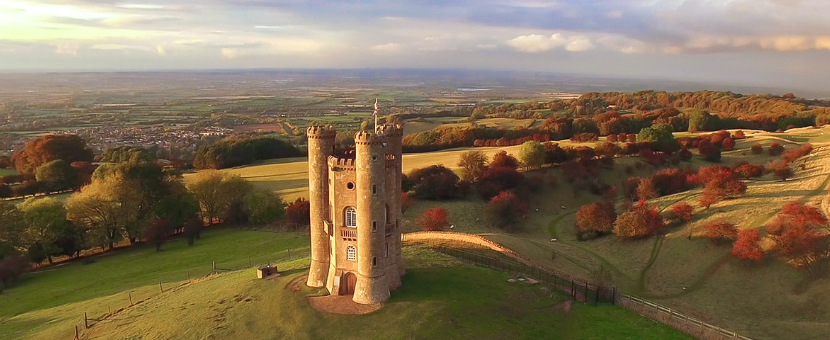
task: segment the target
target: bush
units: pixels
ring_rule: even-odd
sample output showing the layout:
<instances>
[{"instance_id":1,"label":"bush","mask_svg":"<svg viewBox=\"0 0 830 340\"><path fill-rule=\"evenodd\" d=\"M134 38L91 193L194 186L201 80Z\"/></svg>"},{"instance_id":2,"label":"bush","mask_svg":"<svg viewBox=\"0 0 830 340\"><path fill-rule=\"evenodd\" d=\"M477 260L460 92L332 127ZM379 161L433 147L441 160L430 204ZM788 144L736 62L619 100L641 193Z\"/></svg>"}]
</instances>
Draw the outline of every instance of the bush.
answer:
<instances>
[{"instance_id":1,"label":"bush","mask_svg":"<svg viewBox=\"0 0 830 340\"><path fill-rule=\"evenodd\" d=\"M684 201L679 203L675 205L671 208L671 212L679 219L684 222L688 222L691 218L692 214L694 208L691 205Z\"/></svg>"},{"instance_id":2,"label":"bush","mask_svg":"<svg viewBox=\"0 0 830 340\"><path fill-rule=\"evenodd\" d=\"M764 174L765 170L764 166L760 165L756 165L745 163L734 168L735 173L742 178L747 179L760 177Z\"/></svg>"},{"instance_id":3,"label":"bush","mask_svg":"<svg viewBox=\"0 0 830 340\"><path fill-rule=\"evenodd\" d=\"M274 222L282 218L285 214L285 204L280 197L270 190L260 189L255 189L245 197L243 208L248 220L256 224L266 224Z\"/></svg>"},{"instance_id":4,"label":"bush","mask_svg":"<svg viewBox=\"0 0 830 340\"><path fill-rule=\"evenodd\" d=\"M760 236L758 229L746 229L738 232L736 241L733 245L733 248L729 254L741 259L745 259L757 262L764 258L764 250L759 246Z\"/></svg>"},{"instance_id":5,"label":"bush","mask_svg":"<svg viewBox=\"0 0 830 340\"><path fill-rule=\"evenodd\" d=\"M766 166L767 170L772 173L774 177L783 181L794 176L794 172L786 161L780 160L782 161L776 161L771 163Z\"/></svg>"},{"instance_id":6,"label":"bush","mask_svg":"<svg viewBox=\"0 0 830 340\"><path fill-rule=\"evenodd\" d=\"M785 149L782 145L777 142L772 142L768 148L768 152L770 156L777 156L781 155L784 151Z\"/></svg>"},{"instance_id":7,"label":"bush","mask_svg":"<svg viewBox=\"0 0 830 340\"><path fill-rule=\"evenodd\" d=\"M763 146L759 143L755 143L751 148L751 152L754 154L759 154L763 153Z\"/></svg>"},{"instance_id":8,"label":"bush","mask_svg":"<svg viewBox=\"0 0 830 340\"><path fill-rule=\"evenodd\" d=\"M516 189L525 185L525 178L523 174L518 172L516 169L507 167L491 167L479 180L476 184L476 188L480 196L484 199L488 201L503 191Z\"/></svg>"},{"instance_id":9,"label":"bush","mask_svg":"<svg viewBox=\"0 0 830 340\"><path fill-rule=\"evenodd\" d=\"M519 154L522 161L526 166L532 168L536 168L540 167L544 164L546 156L545 150L544 146L540 143L536 141L527 141L521 146Z\"/></svg>"},{"instance_id":10,"label":"bush","mask_svg":"<svg viewBox=\"0 0 830 340\"><path fill-rule=\"evenodd\" d=\"M734 224L726 222L711 222L704 225L703 228L705 237L709 238L714 245L719 245L722 240L731 241L736 240L738 236L738 229Z\"/></svg>"},{"instance_id":11,"label":"bush","mask_svg":"<svg viewBox=\"0 0 830 340\"><path fill-rule=\"evenodd\" d=\"M458 165L462 168L463 179L469 181L473 182L479 179L487 170L487 157L482 151L468 151L460 155Z\"/></svg>"},{"instance_id":12,"label":"bush","mask_svg":"<svg viewBox=\"0 0 830 340\"><path fill-rule=\"evenodd\" d=\"M29 267L29 262L25 257L18 254L13 254L0 259L0 281L3 287L8 287L21 275L28 271Z\"/></svg>"},{"instance_id":13,"label":"bush","mask_svg":"<svg viewBox=\"0 0 830 340\"><path fill-rule=\"evenodd\" d=\"M298 198L295 202L289 204L285 211L286 221L293 224L303 226L308 226L310 223L310 202L302 198Z\"/></svg>"},{"instance_id":14,"label":"bush","mask_svg":"<svg viewBox=\"0 0 830 340\"><path fill-rule=\"evenodd\" d=\"M629 211L622 214L616 219L613 232L619 237L628 238L640 238L653 235L663 230L663 217L656 211L656 207L646 205L641 200L640 204Z\"/></svg>"},{"instance_id":15,"label":"bush","mask_svg":"<svg viewBox=\"0 0 830 340\"><path fill-rule=\"evenodd\" d=\"M505 230L511 232L517 229L519 222L527 212L528 208L526 204L514 193L506 191L502 191L490 200L486 210L491 219L492 223L497 227Z\"/></svg>"},{"instance_id":16,"label":"bush","mask_svg":"<svg viewBox=\"0 0 830 340\"><path fill-rule=\"evenodd\" d=\"M425 211L414 223L425 231L441 231L445 229L450 226L447 210L443 208L438 207L434 207Z\"/></svg>"},{"instance_id":17,"label":"bush","mask_svg":"<svg viewBox=\"0 0 830 340\"><path fill-rule=\"evenodd\" d=\"M500 151L494 155L492 160L489 165L490 168L504 168L517 169L519 166L519 162L516 158L509 154L505 151Z\"/></svg>"},{"instance_id":18,"label":"bush","mask_svg":"<svg viewBox=\"0 0 830 340\"><path fill-rule=\"evenodd\" d=\"M720 162L721 158L721 150L717 146L710 144L701 144L698 149L699 154L703 157L706 161L714 163Z\"/></svg>"},{"instance_id":19,"label":"bush","mask_svg":"<svg viewBox=\"0 0 830 340\"><path fill-rule=\"evenodd\" d=\"M411 199L409 194L405 192L401 192L401 213L402 213L406 212L411 205Z\"/></svg>"},{"instance_id":20,"label":"bush","mask_svg":"<svg viewBox=\"0 0 830 340\"><path fill-rule=\"evenodd\" d=\"M595 236L604 234L613 231L616 213L612 202L598 202L588 205L583 206L576 212L576 218L577 236L582 240L586 235Z\"/></svg>"},{"instance_id":21,"label":"bush","mask_svg":"<svg viewBox=\"0 0 830 340\"><path fill-rule=\"evenodd\" d=\"M432 166L413 170L408 176L414 185L414 196L421 199L432 200L445 200L460 197L463 193L459 186L459 177L451 170L441 165L434 165Z\"/></svg>"},{"instance_id":22,"label":"bush","mask_svg":"<svg viewBox=\"0 0 830 340\"><path fill-rule=\"evenodd\" d=\"M142 235L146 242L150 243L156 246L156 250L159 251L162 245L167 238L172 228L169 221L165 219L154 219L151 223L144 228Z\"/></svg>"},{"instance_id":23,"label":"bush","mask_svg":"<svg viewBox=\"0 0 830 340\"><path fill-rule=\"evenodd\" d=\"M813 149L812 145L809 143L805 143L797 148L788 150L783 154L783 158L786 162L790 162L794 161L799 158L803 157L811 153Z\"/></svg>"},{"instance_id":24,"label":"bush","mask_svg":"<svg viewBox=\"0 0 830 340\"><path fill-rule=\"evenodd\" d=\"M187 238L189 246L193 246L194 240L200 237L200 233L203 226L203 221L199 218L191 218L184 223L183 230L183 235Z\"/></svg>"},{"instance_id":25,"label":"bush","mask_svg":"<svg viewBox=\"0 0 830 340\"><path fill-rule=\"evenodd\" d=\"M731 151L734 149L735 145L735 143L733 139L729 138L725 138L721 143L721 148L725 151Z\"/></svg>"}]
</instances>

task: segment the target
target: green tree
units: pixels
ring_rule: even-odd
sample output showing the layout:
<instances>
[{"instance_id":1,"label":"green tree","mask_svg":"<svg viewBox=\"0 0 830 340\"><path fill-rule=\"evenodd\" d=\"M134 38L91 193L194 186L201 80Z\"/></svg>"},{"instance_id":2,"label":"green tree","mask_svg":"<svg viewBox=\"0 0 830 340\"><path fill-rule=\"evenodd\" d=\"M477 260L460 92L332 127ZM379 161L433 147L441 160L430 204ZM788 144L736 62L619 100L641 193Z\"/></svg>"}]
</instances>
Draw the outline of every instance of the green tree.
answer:
<instances>
[{"instance_id":1,"label":"green tree","mask_svg":"<svg viewBox=\"0 0 830 340\"><path fill-rule=\"evenodd\" d=\"M536 141L528 141L523 143L520 150L519 155L522 161L526 166L534 168L539 167L544 164L546 154L544 146L540 143Z\"/></svg>"},{"instance_id":2,"label":"green tree","mask_svg":"<svg viewBox=\"0 0 830 340\"><path fill-rule=\"evenodd\" d=\"M229 217L234 206L241 206L243 199L252 189L251 185L237 175L233 175L213 170L200 172L193 181L187 185L188 190L191 192L199 203L202 218L212 225L215 219L223 220Z\"/></svg>"},{"instance_id":3,"label":"green tree","mask_svg":"<svg viewBox=\"0 0 830 340\"><path fill-rule=\"evenodd\" d=\"M474 150L460 154L458 166L462 167L462 175L463 179L472 182L476 181L479 178L487 171L487 164L488 158L483 152Z\"/></svg>"},{"instance_id":4,"label":"green tree","mask_svg":"<svg viewBox=\"0 0 830 340\"><path fill-rule=\"evenodd\" d=\"M699 109L695 109L689 112L689 127L688 131L691 132L705 131L711 117L710 113L707 111Z\"/></svg>"},{"instance_id":5,"label":"green tree","mask_svg":"<svg viewBox=\"0 0 830 340\"><path fill-rule=\"evenodd\" d=\"M641 129L637 136L637 142L652 142L657 150L664 151L673 151L679 149L679 143L674 139L672 127L666 124L655 124L650 127Z\"/></svg>"},{"instance_id":6,"label":"green tree","mask_svg":"<svg viewBox=\"0 0 830 340\"><path fill-rule=\"evenodd\" d=\"M263 189L257 189L250 192L244 199L244 210L250 221L257 224L267 224L281 219L285 214L285 204L278 195L272 191Z\"/></svg>"},{"instance_id":7,"label":"green tree","mask_svg":"<svg viewBox=\"0 0 830 340\"><path fill-rule=\"evenodd\" d=\"M25 237L30 249L36 248L40 248L42 253L49 262L52 263L52 256L58 255L61 249L55 243L61 238L63 233L71 232L71 227L66 218L66 211L62 203L51 198L30 198L23 202L19 208L23 212L23 216L26 227Z\"/></svg>"},{"instance_id":8,"label":"green tree","mask_svg":"<svg viewBox=\"0 0 830 340\"><path fill-rule=\"evenodd\" d=\"M0 259L13 253L17 249L23 246L23 235L26 229L22 213L15 204L4 201L0 201Z\"/></svg>"},{"instance_id":9,"label":"green tree","mask_svg":"<svg viewBox=\"0 0 830 340\"><path fill-rule=\"evenodd\" d=\"M36 180L45 184L49 189L56 190L62 190L78 186L78 180L76 172L65 160L57 159L43 164L36 168Z\"/></svg>"}]
</instances>

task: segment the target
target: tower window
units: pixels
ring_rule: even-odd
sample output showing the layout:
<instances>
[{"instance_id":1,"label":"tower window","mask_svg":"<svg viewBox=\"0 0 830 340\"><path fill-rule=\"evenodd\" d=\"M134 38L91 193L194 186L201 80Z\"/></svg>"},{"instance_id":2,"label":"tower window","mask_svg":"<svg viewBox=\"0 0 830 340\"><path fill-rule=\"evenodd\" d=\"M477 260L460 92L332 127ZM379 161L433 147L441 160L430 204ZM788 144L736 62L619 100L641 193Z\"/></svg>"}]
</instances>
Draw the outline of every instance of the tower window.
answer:
<instances>
[{"instance_id":1,"label":"tower window","mask_svg":"<svg viewBox=\"0 0 830 340\"><path fill-rule=\"evenodd\" d=\"M355 184L352 182L348 182L347 185L347 189L351 190L355 188Z\"/></svg>"},{"instance_id":2,"label":"tower window","mask_svg":"<svg viewBox=\"0 0 830 340\"><path fill-rule=\"evenodd\" d=\"M356 210L352 207L347 207L345 210L345 226L351 228L356 228Z\"/></svg>"},{"instance_id":3,"label":"tower window","mask_svg":"<svg viewBox=\"0 0 830 340\"><path fill-rule=\"evenodd\" d=\"M373 232L377 232L377 223L376 221L372 221L372 230Z\"/></svg>"},{"instance_id":4,"label":"tower window","mask_svg":"<svg viewBox=\"0 0 830 340\"><path fill-rule=\"evenodd\" d=\"M376 257L372 257L372 265L373 267L377 266L377 259Z\"/></svg>"},{"instance_id":5,"label":"tower window","mask_svg":"<svg viewBox=\"0 0 830 340\"><path fill-rule=\"evenodd\" d=\"M347 260L353 261L356 260L356 248L354 247L355 246L349 245L346 250L347 254Z\"/></svg>"},{"instance_id":6,"label":"tower window","mask_svg":"<svg viewBox=\"0 0 830 340\"><path fill-rule=\"evenodd\" d=\"M375 195L377 194L377 187L376 185L372 185L372 194Z\"/></svg>"},{"instance_id":7,"label":"tower window","mask_svg":"<svg viewBox=\"0 0 830 340\"><path fill-rule=\"evenodd\" d=\"M387 242L385 245L385 257L388 257L389 251L389 245Z\"/></svg>"}]
</instances>

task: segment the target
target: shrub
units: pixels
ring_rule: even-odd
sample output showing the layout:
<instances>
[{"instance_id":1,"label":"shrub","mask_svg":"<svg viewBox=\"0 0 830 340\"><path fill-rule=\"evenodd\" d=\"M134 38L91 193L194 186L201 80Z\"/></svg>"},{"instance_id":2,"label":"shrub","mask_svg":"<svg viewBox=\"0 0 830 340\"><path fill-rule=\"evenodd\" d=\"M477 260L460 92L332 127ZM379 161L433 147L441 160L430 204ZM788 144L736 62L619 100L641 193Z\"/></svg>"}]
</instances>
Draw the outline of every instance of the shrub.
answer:
<instances>
[{"instance_id":1,"label":"shrub","mask_svg":"<svg viewBox=\"0 0 830 340\"><path fill-rule=\"evenodd\" d=\"M714 145L710 144L701 144L698 148L699 153L706 161L714 163L720 162L721 158L721 150Z\"/></svg>"},{"instance_id":2,"label":"shrub","mask_svg":"<svg viewBox=\"0 0 830 340\"><path fill-rule=\"evenodd\" d=\"M735 145L735 143L733 139L729 138L725 138L721 143L721 148L725 151L731 151L734 149Z\"/></svg>"},{"instance_id":3,"label":"shrub","mask_svg":"<svg viewBox=\"0 0 830 340\"><path fill-rule=\"evenodd\" d=\"M506 191L502 191L490 200L486 210L491 219L492 223L497 227L505 230L511 232L517 229L519 222L527 212L528 208L526 204L514 193Z\"/></svg>"},{"instance_id":4,"label":"shrub","mask_svg":"<svg viewBox=\"0 0 830 340\"><path fill-rule=\"evenodd\" d=\"M770 156L777 156L781 155L784 151L785 149L782 145L777 142L772 142L768 148L768 152Z\"/></svg>"},{"instance_id":5,"label":"shrub","mask_svg":"<svg viewBox=\"0 0 830 340\"><path fill-rule=\"evenodd\" d=\"M745 183L739 180L735 174L731 169L725 168L722 171L711 174L711 178L706 181L699 202L700 205L708 208L713 204L725 199L744 194L747 188Z\"/></svg>"},{"instance_id":6,"label":"shrub","mask_svg":"<svg viewBox=\"0 0 830 340\"><path fill-rule=\"evenodd\" d=\"M679 156L682 161L690 161L693 155L687 148L682 148L679 153Z\"/></svg>"},{"instance_id":7,"label":"shrub","mask_svg":"<svg viewBox=\"0 0 830 340\"><path fill-rule=\"evenodd\" d=\"M733 248L729 254L741 259L745 259L757 262L764 258L764 254L763 249L759 246L760 237L758 229L746 229L738 232L736 241L733 245Z\"/></svg>"},{"instance_id":8,"label":"shrub","mask_svg":"<svg viewBox=\"0 0 830 340\"><path fill-rule=\"evenodd\" d=\"M480 179L476 184L477 191L482 198L486 200L489 200L503 191L519 188L525 184L525 178L523 174L518 172L515 168L503 167L491 167Z\"/></svg>"},{"instance_id":9,"label":"shrub","mask_svg":"<svg viewBox=\"0 0 830 340\"><path fill-rule=\"evenodd\" d=\"M165 219L154 219L151 223L144 228L142 235L145 239L145 241L154 245L155 245L157 251L159 251L162 245L167 238L172 228L169 221Z\"/></svg>"},{"instance_id":10,"label":"shrub","mask_svg":"<svg viewBox=\"0 0 830 340\"><path fill-rule=\"evenodd\" d=\"M692 173L690 169L665 169L657 172L651 178L654 186L660 196L663 196L681 192L691 189L693 185L687 180Z\"/></svg>"},{"instance_id":11,"label":"shrub","mask_svg":"<svg viewBox=\"0 0 830 340\"><path fill-rule=\"evenodd\" d=\"M688 222L691 218L692 213L694 208L691 205L684 201L679 203L675 205L671 208L671 212L677 216L681 221Z\"/></svg>"},{"instance_id":12,"label":"shrub","mask_svg":"<svg viewBox=\"0 0 830 340\"><path fill-rule=\"evenodd\" d=\"M441 165L434 165L432 166L413 170L408 176L414 185L414 196L422 199L433 200L445 200L460 197L462 194L459 185L460 178L451 170Z\"/></svg>"},{"instance_id":13,"label":"shrub","mask_svg":"<svg viewBox=\"0 0 830 340\"><path fill-rule=\"evenodd\" d=\"M438 207L434 207L425 211L414 223L425 231L441 231L450 226L449 222L447 210L443 208Z\"/></svg>"},{"instance_id":14,"label":"shrub","mask_svg":"<svg viewBox=\"0 0 830 340\"><path fill-rule=\"evenodd\" d=\"M402 213L406 212L411 205L411 199L409 194L405 192L401 192L401 213Z\"/></svg>"},{"instance_id":15,"label":"shrub","mask_svg":"<svg viewBox=\"0 0 830 340\"><path fill-rule=\"evenodd\" d=\"M302 226L306 226L310 224L310 202L302 198L298 198L297 200L289 204L285 210L286 221L293 224Z\"/></svg>"},{"instance_id":16,"label":"shrub","mask_svg":"<svg viewBox=\"0 0 830 340\"><path fill-rule=\"evenodd\" d=\"M734 224L726 222L711 222L704 225L703 228L705 237L709 238L714 245L719 245L721 241L725 240L730 241L737 239L738 233L738 229Z\"/></svg>"},{"instance_id":17,"label":"shrub","mask_svg":"<svg viewBox=\"0 0 830 340\"><path fill-rule=\"evenodd\" d=\"M763 146L759 143L755 143L751 148L751 152L754 154L759 154L763 153Z\"/></svg>"},{"instance_id":18,"label":"shrub","mask_svg":"<svg viewBox=\"0 0 830 340\"><path fill-rule=\"evenodd\" d=\"M639 200L644 201L649 199L658 197L658 194L656 190L654 185L654 181L650 178L644 178L639 181L637 186L636 193Z\"/></svg>"},{"instance_id":19,"label":"shrub","mask_svg":"<svg viewBox=\"0 0 830 340\"><path fill-rule=\"evenodd\" d=\"M782 161L776 161L771 163L766 166L767 170L772 173L774 177L782 181L786 181L786 179L791 178L794 174L794 172L786 161L780 160Z\"/></svg>"},{"instance_id":20,"label":"shrub","mask_svg":"<svg viewBox=\"0 0 830 340\"><path fill-rule=\"evenodd\" d=\"M271 190L255 189L246 196L244 200L244 211L249 221L258 224L267 224L278 220L284 216L285 212L285 205L281 198Z\"/></svg>"},{"instance_id":21,"label":"shrub","mask_svg":"<svg viewBox=\"0 0 830 340\"><path fill-rule=\"evenodd\" d=\"M735 173L742 178L746 179L753 178L761 177L764 173L765 169L763 165L756 165L745 163L734 168Z\"/></svg>"},{"instance_id":22,"label":"shrub","mask_svg":"<svg viewBox=\"0 0 830 340\"><path fill-rule=\"evenodd\" d=\"M199 218L191 218L184 223L183 229L183 233L187 240L189 246L193 246L194 240L200 237L200 233L203 226L203 221Z\"/></svg>"},{"instance_id":23,"label":"shrub","mask_svg":"<svg viewBox=\"0 0 830 340\"><path fill-rule=\"evenodd\" d=\"M619 237L628 238L640 238L656 234L663 229L663 219L654 206L648 206L641 201L638 205L631 210L618 216L615 222L613 233Z\"/></svg>"},{"instance_id":24,"label":"shrub","mask_svg":"<svg viewBox=\"0 0 830 340\"><path fill-rule=\"evenodd\" d=\"M788 150L783 154L783 159L788 162L792 162L799 158L803 157L811 153L813 149L812 145L809 143L805 143L797 148Z\"/></svg>"},{"instance_id":25,"label":"shrub","mask_svg":"<svg viewBox=\"0 0 830 340\"><path fill-rule=\"evenodd\" d=\"M613 231L616 213L612 202L598 202L588 205L583 206L576 212L576 220L577 234L580 239L586 235L601 235Z\"/></svg>"},{"instance_id":26,"label":"shrub","mask_svg":"<svg viewBox=\"0 0 830 340\"><path fill-rule=\"evenodd\" d=\"M0 283L6 288L20 276L29 270L29 262L25 257L18 254L13 254L0 259Z\"/></svg>"},{"instance_id":27,"label":"shrub","mask_svg":"<svg viewBox=\"0 0 830 340\"><path fill-rule=\"evenodd\" d=\"M739 130L733 135L733 139L742 139L746 138L744 131L740 130Z\"/></svg>"},{"instance_id":28,"label":"shrub","mask_svg":"<svg viewBox=\"0 0 830 340\"><path fill-rule=\"evenodd\" d=\"M509 154L505 151L500 151L494 155L492 160L489 165L490 168L506 168L517 169L519 166L519 162L516 158Z\"/></svg>"},{"instance_id":29,"label":"shrub","mask_svg":"<svg viewBox=\"0 0 830 340\"><path fill-rule=\"evenodd\" d=\"M469 181L473 182L477 180L487 171L487 157L482 151L468 151L460 155L458 165L462 168L463 179Z\"/></svg>"}]
</instances>

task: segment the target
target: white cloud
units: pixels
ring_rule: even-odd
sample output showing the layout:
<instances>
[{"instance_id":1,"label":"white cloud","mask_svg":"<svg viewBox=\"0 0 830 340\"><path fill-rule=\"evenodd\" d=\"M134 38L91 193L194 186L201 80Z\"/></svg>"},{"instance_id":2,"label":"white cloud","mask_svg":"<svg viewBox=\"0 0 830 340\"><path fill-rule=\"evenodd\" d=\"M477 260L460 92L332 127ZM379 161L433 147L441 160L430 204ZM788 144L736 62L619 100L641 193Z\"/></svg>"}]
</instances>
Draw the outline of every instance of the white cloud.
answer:
<instances>
[{"instance_id":1,"label":"white cloud","mask_svg":"<svg viewBox=\"0 0 830 340\"><path fill-rule=\"evenodd\" d=\"M381 44L370 47L370 50L380 53L387 54L394 54L399 53L402 51L402 47L400 44L394 43L388 43L384 44Z\"/></svg>"},{"instance_id":2,"label":"white cloud","mask_svg":"<svg viewBox=\"0 0 830 340\"><path fill-rule=\"evenodd\" d=\"M237 58L238 54L238 50L234 48L221 48L220 53L221 57L225 59L233 59Z\"/></svg>"},{"instance_id":3,"label":"white cloud","mask_svg":"<svg viewBox=\"0 0 830 340\"><path fill-rule=\"evenodd\" d=\"M59 43L55 45L55 53L61 55L67 55L76 56L80 47L76 44L66 43Z\"/></svg>"},{"instance_id":4,"label":"white cloud","mask_svg":"<svg viewBox=\"0 0 830 340\"><path fill-rule=\"evenodd\" d=\"M543 35L535 34L520 36L507 41L507 44L520 51L530 53L535 53L547 51L555 49L563 48L568 51L575 52L580 52L589 50L595 47L588 37L578 35L570 36L566 36L561 33L555 33L548 37Z\"/></svg>"}]
</instances>

